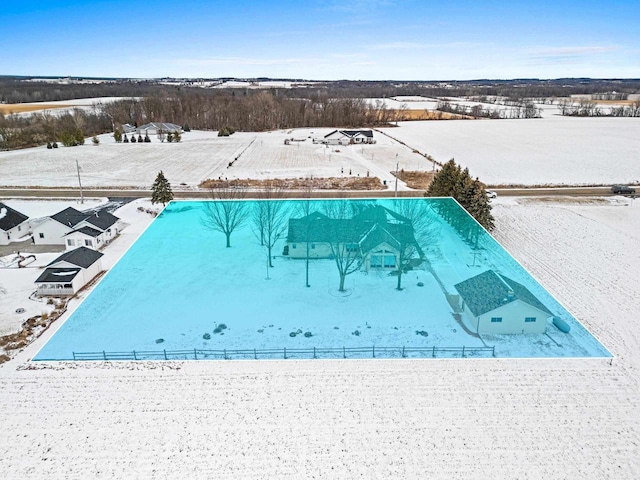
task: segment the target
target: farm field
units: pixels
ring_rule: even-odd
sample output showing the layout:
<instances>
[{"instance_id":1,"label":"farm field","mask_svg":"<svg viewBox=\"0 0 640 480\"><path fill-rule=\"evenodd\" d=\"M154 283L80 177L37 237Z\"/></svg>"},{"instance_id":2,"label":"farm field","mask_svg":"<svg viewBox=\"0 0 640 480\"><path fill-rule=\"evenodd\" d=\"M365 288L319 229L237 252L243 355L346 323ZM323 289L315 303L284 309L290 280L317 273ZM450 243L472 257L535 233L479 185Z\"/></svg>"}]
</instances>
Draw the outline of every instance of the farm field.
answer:
<instances>
[{"instance_id":1,"label":"farm field","mask_svg":"<svg viewBox=\"0 0 640 480\"><path fill-rule=\"evenodd\" d=\"M368 174L390 184L396 179L390 172L395 171L397 162L406 170L432 171L432 164L422 156L383 135L375 135L377 143L370 145L328 146L312 143L312 137L329 134L333 129L294 129L260 133L238 132L229 137L218 137L216 132L193 131L185 133L181 143L162 143L155 138L149 143L115 143L111 135L100 135L100 146L92 145L90 141L80 147L61 147L52 151L42 147L0 153L1 186L77 186L76 159L80 165L83 186L92 187L115 186L122 187L149 188L159 170L163 171L174 187L194 188L205 179L283 178L326 177L364 177ZM285 145L283 140L294 138L290 145ZM399 189L407 188L399 181Z\"/></svg>"},{"instance_id":2,"label":"farm field","mask_svg":"<svg viewBox=\"0 0 640 480\"><path fill-rule=\"evenodd\" d=\"M436 122L430 121L400 122L398 128L384 128L380 130L433 157L441 163L453 158L464 167L468 167L472 175L491 185L602 185L618 183L640 183L640 162L637 155L640 150L640 121L636 118L583 118L552 116L540 119L453 121Z\"/></svg>"},{"instance_id":3,"label":"farm field","mask_svg":"<svg viewBox=\"0 0 640 480\"><path fill-rule=\"evenodd\" d=\"M499 359L465 360L240 361L147 363L30 365L26 362L53 332L48 332L18 358L0 367L0 419L6 431L0 442L0 466L7 478L79 477L197 477L205 466L225 478L283 478L388 477L449 479L460 477L475 479L551 478L558 479L593 478L637 479L640 469L638 446L640 439L640 337L636 329L635 310L640 301L640 286L627 272L640 269L640 205L631 203L580 205L498 199L495 210L498 240L614 353L614 361L574 359L534 360ZM610 213L607 223L597 219Z\"/></svg>"},{"instance_id":4,"label":"farm field","mask_svg":"<svg viewBox=\"0 0 640 480\"><path fill-rule=\"evenodd\" d=\"M87 110L93 108L94 105L101 103L108 103L123 99L126 97L96 97L94 98L73 99L62 101L34 102L11 104L0 104L0 113L5 115L14 114L26 116L36 113L47 111L53 115L59 115L70 111L77 108Z\"/></svg>"}]
</instances>

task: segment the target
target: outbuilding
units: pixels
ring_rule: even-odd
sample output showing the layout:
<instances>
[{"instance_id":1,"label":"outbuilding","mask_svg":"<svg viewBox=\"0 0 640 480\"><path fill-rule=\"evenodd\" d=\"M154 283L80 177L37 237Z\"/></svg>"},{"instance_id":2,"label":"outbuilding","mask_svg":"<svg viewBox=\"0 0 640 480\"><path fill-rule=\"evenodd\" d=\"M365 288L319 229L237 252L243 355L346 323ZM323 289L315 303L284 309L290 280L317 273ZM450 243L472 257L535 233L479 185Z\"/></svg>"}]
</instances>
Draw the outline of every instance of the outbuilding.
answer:
<instances>
[{"instance_id":1,"label":"outbuilding","mask_svg":"<svg viewBox=\"0 0 640 480\"><path fill-rule=\"evenodd\" d=\"M541 334L546 331L547 321L553 315L541 301L523 285L501 274L489 270L459 283L454 286L459 294L460 302L459 306L465 322L470 330L478 334Z\"/></svg>"},{"instance_id":2,"label":"outbuilding","mask_svg":"<svg viewBox=\"0 0 640 480\"><path fill-rule=\"evenodd\" d=\"M18 240L21 237L25 236L28 232L29 227L28 220L28 216L21 213L2 203L0 203L0 245L7 245L12 241Z\"/></svg>"},{"instance_id":3,"label":"outbuilding","mask_svg":"<svg viewBox=\"0 0 640 480\"><path fill-rule=\"evenodd\" d=\"M76 294L83 287L99 274L102 270L101 258L103 254L86 247L81 247L66 252L51 262L35 282L37 286L37 294L41 296L68 296Z\"/></svg>"}]
</instances>

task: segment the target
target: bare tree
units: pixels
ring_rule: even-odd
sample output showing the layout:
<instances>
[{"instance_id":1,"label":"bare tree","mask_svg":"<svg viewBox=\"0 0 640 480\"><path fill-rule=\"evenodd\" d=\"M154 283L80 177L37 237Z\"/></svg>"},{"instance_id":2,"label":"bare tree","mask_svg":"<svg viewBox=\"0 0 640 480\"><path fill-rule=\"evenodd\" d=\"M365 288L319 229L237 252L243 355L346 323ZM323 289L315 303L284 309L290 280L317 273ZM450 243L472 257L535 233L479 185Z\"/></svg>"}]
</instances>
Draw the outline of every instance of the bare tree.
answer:
<instances>
[{"instance_id":1,"label":"bare tree","mask_svg":"<svg viewBox=\"0 0 640 480\"><path fill-rule=\"evenodd\" d=\"M244 201L245 191L240 188L232 188L227 185L225 188L209 188L210 196L213 201L205 203L204 208L205 212L202 221L207 228L223 233L226 237L226 247L231 248L231 234L245 223L250 214L248 203Z\"/></svg>"},{"instance_id":2,"label":"bare tree","mask_svg":"<svg viewBox=\"0 0 640 480\"><path fill-rule=\"evenodd\" d=\"M344 284L347 276L357 271L361 268L363 261L357 241L358 232L354 231L354 227L353 223L349 221L352 217L353 211L348 202L342 201L325 201L323 204L324 213L328 216L330 220L327 224L328 231L326 232L331 253L335 261L339 274L340 279L339 290L341 292L345 291Z\"/></svg>"},{"instance_id":3,"label":"bare tree","mask_svg":"<svg viewBox=\"0 0 640 480\"><path fill-rule=\"evenodd\" d=\"M282 200L283 193L283 189L270 184L265 184L262 191L262 199L254 203L252 214L254 232L260 243L266 249L267 257L268 267L272 269L272 251L275 244L285 233L288 225L289 211L287 203Z\"/></svg>"},{"instance_id":4,"label":"bare tree","mask_svg":"<svg viewBox=\"0 0 640 480\"><path fill-rule=\"evenodd\" d=\"M297 204L296 213L303 217L307 217L312 213L311 193L313 190L313 176L310 176L305 179L305 184L302 195L305 199ZM305 224L305 238L306 248L305 265L306 269L305 278L305 286L310 288L309 277L310 244L311 240L310 236L311 232L311 224L308 220Z\"/></svg>"},{"instance_id":5,"label":"bare tree","mask_svg":"<svg viewBox=\"0 0 640 480\"><path fill-rule=\"evenodd\" d=\"M405 218L394 226L390 226L394 231L394 238L398 243L397 290L402 290L402 274L423 262L425 257L423 248L434 241L438 234L434 213L428 204L426 199L395 199L394 204L394 211Z\"/></svg>"}]
</instances>

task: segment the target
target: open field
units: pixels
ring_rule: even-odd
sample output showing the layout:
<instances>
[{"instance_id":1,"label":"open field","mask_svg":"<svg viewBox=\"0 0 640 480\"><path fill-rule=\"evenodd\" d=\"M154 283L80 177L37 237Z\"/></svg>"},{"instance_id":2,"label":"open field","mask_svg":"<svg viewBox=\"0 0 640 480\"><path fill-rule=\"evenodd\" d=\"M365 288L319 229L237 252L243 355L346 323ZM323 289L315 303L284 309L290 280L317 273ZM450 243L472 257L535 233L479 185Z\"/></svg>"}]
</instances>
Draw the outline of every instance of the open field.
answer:
<instances>
[{"instance_id":1,"label":"open field","mask_svg":"<svg viewBox=\"0 0 640 480\"><path fill-rule=\"evenodd\" d=\"M638 156L640 149L640 121L636 118L581 118L552 116L546 118L534 119L478 121L416 122L401 122L398 128L384 128L380 130L433 157L441 163L453 158L464 167L468 167L472 175L491 185L521 184L526 185L596 185L620 183L640 183L640 162Z\"/></svg>"},{"instance_id":2,"label":"open field","mask_svg":"<svg viewBox=\"0 0 640 480\"><path fill-rule=\"evenodd\" d=\"M90 98L74 99L62 101L38 102L34 102L14 104L0 104L0 113L5 115L12 114L28 116L34 113L42 112L46 111L54 115L59 115L70 111L77 108L87 110L92 109L94 105L102 103L108 103L123 99L126 97L94 97Z\"/></svg>"},{"instance_id":3,"label":"open field","mask_svg":"<svg viewBox=\"0 0 640 480\"><path fill-rule=\"evenodd\" d=\"M33 112L38 111L54 109L61 108L71 108L72 106L68 104L64 103L56 104L44 103L40 105L28 104L0 104L0 113L7 115L17 113Z\"/></svg>"},{"instance_id":4,"label":"open field","mask_svg":"<svg viewBox=\"0 0 640 480\"><path fill-rule=\"evenodd\" d=\"M536 479L636 479L640 474L640 379L640 340L634 315L640 300L640 288L630 272L640 269L640 205L623 203L568 206L500 199L496 206L497 238L617 356L611 363L601 360L464 360L242 361L149 363L30 365L22 363L35 353L46 337L29 347L20 357L0 367L0 418L5 432L0 441L0 467L7 478L41 478L204 477L202 472L215 471L218 478L331 478Z\"/></svg>"},{"instance_id":5,"label":"open field","mask_svg":"<svg viewBox=\"0 0 640 480\"><path fill-rule=\"evenodd\" d=\"M312 143L312 137L327 135L332 129L297 129L258 133L238 132L229 137L218 137L216 132L193 131L184 134L182 143L161 143L154 137L151 143L116 143L110 135L101 135L98 147L88 143L78 147L61 147L55 150L48 150L43 147L0 153L0 186L77 186L76 159L80 165L83 185L87 187L110 186L149 188L158 171L162 170L175 188L184 183L186 187L195 187L205 179L236 179L293 178L364 177L368 174L390 184L395 178L391 173L397 162L406 170L432 170L432 163L410 149L380 134L376 135L377 143L372 145L328 146ZM283 140L292 138L291 145L285 145ZM401 182L398 189L407 189Z\"/></svg>"}]
</instances>

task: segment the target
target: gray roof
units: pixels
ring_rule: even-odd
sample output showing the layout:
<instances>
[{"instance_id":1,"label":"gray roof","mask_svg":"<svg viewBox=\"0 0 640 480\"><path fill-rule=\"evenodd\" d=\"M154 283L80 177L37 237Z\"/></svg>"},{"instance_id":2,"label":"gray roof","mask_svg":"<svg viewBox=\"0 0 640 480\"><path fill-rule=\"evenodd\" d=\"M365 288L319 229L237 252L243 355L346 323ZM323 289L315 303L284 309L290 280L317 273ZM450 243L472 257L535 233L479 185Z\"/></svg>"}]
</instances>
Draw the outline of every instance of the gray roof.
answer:
<instances>
[{"instance_id":1,"label":"gray roof","mask_svg":"<svg viewBox=\"0 0 640 480\"><path fill-rule=\"evenodd\" d=\"M119 218L106 211L98 213L87 213L79 211L71 207L69 207L50 217L51 218L68 227L73 228L82 221L86 221L104 231L119 220Z\"/></svg>"},{"instance_id":2,"label":"gray roof","mask_svg":"<svg viewBox=\"0 0 640 480\"><path fill-rule=\"evenodd\" d=\"M350 138L351 138L359 134L361 134L367 137L372 138L373 134L372 130L333 130L333 131L326 135L325 135L324 139L332 135L337 132L338 132Z\"/></svg>"},{"instance_id":3,"label":"gray roof","mask_svg":"<svg viewBox=\"0 0 640 480\"><path fill-rule=\"evenodd\" d=\"M150 122L137 128L137 131L142 131L151 129L156 130L160 129L166 132L170 132L181 131L181 127L172 123L164 122Z\"/></svg>"},{"instance_id":4,"label":"gray roof","mask_svg":"<svg viewBox=\"0 0 640 480\"><path fill-rule=\"evenodd\" d=\"M87 268L97 261L104 254L83 246L70 251L66 252L47 265L48 266L64 261L83 268Z\"/></svg>"},{"instance_id":5,"label":"gray roof","mask_svg":"<svg viewBox=\"0 0 640 480\"><path fill-rule=\"evenodd\" d=\"M506 304L519 300L552 315L545 305L523 285L503 275L497 273L492 270L488 270L480 274L457 284L454 286L466 304L469 309L476 317L496 309Z\"/></svg>"},{"instance_id":6,"label":"gray roof","mask_svg":"<svg viewBox=\"0 0 640 480\"><path fill-rule=\"evenodd\" d=\"M28 219L28 216L21 213L4 204L5 203L0 203L0 230L7 231L19 225Z\"/></svg>"},{"instance_id":7,"label":"gray roof","mask_svg":"<svg viewBox=\"0 0 640 480\"><path fill-rule=\"evenodd\" d=\"M98 237L99 235L103 233L102 231L86 226L73 230L65 235L66 236L76 233L81 233L94 238Z\"/></svg>"},{"instance_id":8,"label":"gray roof","mask_svg":"<svg viewBox=\"0 0 640 480\"><path fill-rule=\"evenodd\" d=\"M46 268L42 274L35 280L35 283L68 283L72 281L76 276L80 270L80 268Z\"/></svg>"},{"instance_id":9,"label":"gray roof","mask_svg":"<svg viewBox=\"0 0 640 480\"><path fill-rule=\"evenodd\" d=\"M406 246L415 245L421 256L422 252L415 239L413 230L408 219L384 207L376 205L370 205L351 218L343 219L333 219L320 212L314 212L307 216L298 219L290 218L289 223L287 242L292 243L304 243L308 242L325 243L358 243L362 252L366 253L381 243L386 242L398 250L401 244Z\"/></svg>"}]
</instances>

